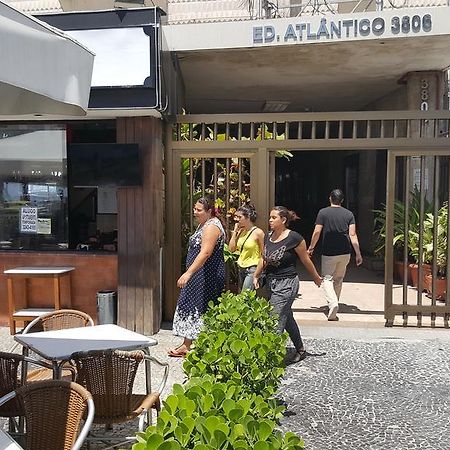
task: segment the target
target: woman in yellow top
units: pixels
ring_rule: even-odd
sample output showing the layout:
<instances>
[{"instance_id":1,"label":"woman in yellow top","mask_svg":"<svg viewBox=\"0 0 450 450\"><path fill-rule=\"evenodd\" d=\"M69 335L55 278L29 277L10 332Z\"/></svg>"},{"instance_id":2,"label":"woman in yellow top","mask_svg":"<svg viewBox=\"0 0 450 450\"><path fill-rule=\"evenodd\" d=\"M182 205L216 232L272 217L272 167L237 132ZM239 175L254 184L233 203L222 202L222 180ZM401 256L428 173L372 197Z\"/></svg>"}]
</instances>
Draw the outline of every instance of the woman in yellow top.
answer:
<instances>
[{"instance_id":1,"label":"woman in yellow top","mask_svg":"<svg viewBox=\"0 0 450 450\"><path fill-rule=\"evenodd\" d=\"M239 285L243 291L246 289L254 289L253 282L253 274L259 261L264 245L264 232L255 225L257 214L254 208L250 205L243 205L236 210L234 217L236 223L229 242L229 249L233 252L237 250L239 253L239 257L237 263L239 267Z\"/></svg>"}]
</instances>

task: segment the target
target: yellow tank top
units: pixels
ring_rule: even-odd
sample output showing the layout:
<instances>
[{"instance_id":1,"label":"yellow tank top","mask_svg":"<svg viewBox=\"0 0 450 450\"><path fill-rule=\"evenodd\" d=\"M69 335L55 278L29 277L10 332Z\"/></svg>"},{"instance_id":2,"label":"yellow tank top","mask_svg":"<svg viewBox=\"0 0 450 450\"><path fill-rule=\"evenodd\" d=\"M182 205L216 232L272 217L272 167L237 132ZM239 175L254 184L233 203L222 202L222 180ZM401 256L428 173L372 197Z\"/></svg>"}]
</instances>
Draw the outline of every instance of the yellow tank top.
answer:
<instances>
[{"instance_id":1,"label":"yellow tank top","mask_svg":"<svg viewBox=\"0 0 450 450\"><path fill-rule=\"evenodd\" d=\"M240 267L245 268L257 265L261 256L260 252L260 248L256 238L255 230L249 230L248 232L239 236L237 243L237 249L240 253L237 263ZM252 234L247 239L248 233Z\"/></svg>"}]
</instances>

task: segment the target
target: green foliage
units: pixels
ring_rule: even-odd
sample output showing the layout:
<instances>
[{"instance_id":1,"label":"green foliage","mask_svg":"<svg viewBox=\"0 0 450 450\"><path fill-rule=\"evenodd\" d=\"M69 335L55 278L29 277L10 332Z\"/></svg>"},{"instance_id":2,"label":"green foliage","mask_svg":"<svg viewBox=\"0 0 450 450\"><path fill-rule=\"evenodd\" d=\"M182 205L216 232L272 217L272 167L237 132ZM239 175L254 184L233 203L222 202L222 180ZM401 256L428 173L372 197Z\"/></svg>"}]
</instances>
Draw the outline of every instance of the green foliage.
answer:
<instances>
[{"instance_id":1,"label":"green foliage","mask_svg":"<svg viewBox=\"0 0 450 450\"><path fill-rule=\"evenodd\" d=\"M405 245L405 218L406 212L405 207L405 203L399 200L395 200L393 212L393 241L394 251L401 256ZM407 238L410 256L414 256L411 251L411 245L417 247L418 241L414 243L414 238L419 233L420 203L420 192L415 185L413 192L412 190L410 194L408 225L408 238ZM379 210L374 210L374 216L375 254L384 254L386 231L386 207L383 203L383 209ZM432 205L425 197L424 202L424 214L432 213Z\"/></svg>"},{"instance_id":2,"label":"green foliage","mask_svg":"<svg viewBox=\"0 0 450 450\"><path fill-rule=\"evenodd\" d=\"M241 387L227 383L218 383L213 377L207 376L202 378L192 378L185 388L180 385L175 385L172 394L163 402L164 406L155 426L148 427L146 431L138 436L139 444L134 445L132 450L190 449L240 449L295 450L303 448L303 442L290 432L284 436L275 429L276 421L282 417L283 407L278 405L274 399L265 400L262 396L254 394L248 395L242 392Z\"/></svg>"},{"instance_id":3,"label":"green foliage","mask_svg":"<svg viewBox=\"0 0 450 450\"><path fill-rule=\"evenodd\" d=\"M183 367L190 379L185 386L174 384L172 393L163 403L163 408L155 424L137 435L137 443L132 446L134 450L304 450L304 443L302 439L290 432L284 434L276 429L277 421L282 417L284 409L273 396L284 372L283 365L286 335L276 335L277 319L271 312L271 308L267 301L256 297L256 293L248 291L244 294L234 295L228 292L222 295L217 305L210 304L210 310L204 317L204 330L195 343L195 347L189 352Z\"/></svg>"},{"instance_id":4,"label":"green foliage","mask_svg":"<svg viewBox=\"0 0 450 450\"><path fill-rule=\"evenodd\" d=\"M223 294L217 307L210 304L210 311L204 315L204 330L199 336L192 351L188 353L184 365L184 370L189 377L201 377L207 375L212 375L219 381L227 381L242 385L245 392L258 393L264 396L271 396L276 392L280 379L284 373L283 363L285 355L286 334L281 335L276 333L278 320L271 312L272 308L266 300L257 297L255 292L247 290L245 292L235 295L229 292Z\"/></svg>"},{"instance_id":5,"label":"green foliage","mask_svg":"<svg viewBox=\"0 0 450 450\"><path fill-rule=\"evenodd\" d=\"M436 263L439 275L444 275L446 271L447 261L447 235L448 213L448 203L446 201L438 211L438 214L436 220ZM422 248L422 263L431 263L433 259L434 243L434 239L435 237L433 232L435 223L434 213L426 213L423 223ZM408 244L410 252L416 262L419 262L419 232L410 230L409 235Z\"/></svg>"},{"instance_id":6,"label":"green foliage","mask_svg":"<svg viewBox=\"0 0 450 450\"><path fill-rule=\"evenodd\" d=\"M231 252L229 245L225 243L224 246L224 259L227 266L229 277L230 282L237 286L239 277L239 268L237 264L237 261L239 257L239 252L237 251Z\"/></svg>"}]
</instances>

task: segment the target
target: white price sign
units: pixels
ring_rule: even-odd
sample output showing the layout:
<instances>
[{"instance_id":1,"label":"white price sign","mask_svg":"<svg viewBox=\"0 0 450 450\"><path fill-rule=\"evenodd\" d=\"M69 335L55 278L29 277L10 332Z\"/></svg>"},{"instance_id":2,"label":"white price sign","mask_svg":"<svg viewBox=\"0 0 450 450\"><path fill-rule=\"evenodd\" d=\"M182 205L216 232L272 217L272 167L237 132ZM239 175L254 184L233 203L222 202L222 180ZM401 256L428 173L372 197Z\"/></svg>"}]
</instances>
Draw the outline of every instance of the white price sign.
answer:
<instances>
[{"instance_id":1,"label":"white price sign","mask_svg":"<svg viewBox=\"0 0 450 450\"><path fill-rule=\"evenodd\" d=\"M37 233L38 219L38 209L33 207L22 207L20 211L20 233Z\"/></svg>"}]
</instances>

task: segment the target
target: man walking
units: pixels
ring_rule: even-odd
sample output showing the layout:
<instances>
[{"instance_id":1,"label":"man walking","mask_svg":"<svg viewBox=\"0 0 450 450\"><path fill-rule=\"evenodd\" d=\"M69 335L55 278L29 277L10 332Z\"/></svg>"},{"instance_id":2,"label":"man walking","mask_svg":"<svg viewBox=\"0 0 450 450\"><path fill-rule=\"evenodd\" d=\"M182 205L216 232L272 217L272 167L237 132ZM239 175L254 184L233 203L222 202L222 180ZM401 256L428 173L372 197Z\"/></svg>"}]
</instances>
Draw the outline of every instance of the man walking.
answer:
<instances>
[{"instance_id":1,"label":"man walking","mask_svg":"<svg viewBox=\"0 0 450 450\"><path fill-rule=\"evenodd\" d=\"M356 262L357 266L361 265L362 261L356 229L355 220L353 213L342 206L344 198L343 192L339 189L334 189L329 195L330 206L320 210L317 216L314 230L309 248L307 253L311 256L323 230L322 245L322 260L321 264L323 281L322 285L329 308L328 317L329 321L337 320L338 303L347 266L350 260L352 245L356 255Z\"/></svg>"}]
</instances>

